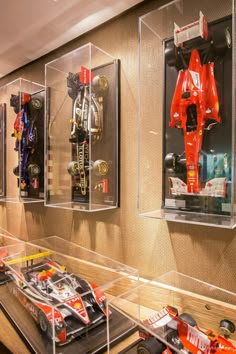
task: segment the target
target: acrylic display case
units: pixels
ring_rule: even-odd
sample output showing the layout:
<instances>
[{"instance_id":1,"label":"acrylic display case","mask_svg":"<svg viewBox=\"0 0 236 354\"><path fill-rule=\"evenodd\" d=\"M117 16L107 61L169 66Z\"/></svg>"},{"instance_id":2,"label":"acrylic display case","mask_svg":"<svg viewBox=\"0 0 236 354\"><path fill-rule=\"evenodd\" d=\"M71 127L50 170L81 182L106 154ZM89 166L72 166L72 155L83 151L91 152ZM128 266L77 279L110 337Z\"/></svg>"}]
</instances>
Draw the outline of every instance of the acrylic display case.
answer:
<instances>
[{"instance_id":1,"label":"acrylic display case","mask_svg":"<svg viewBox=\"0 0 236 354\"><path fill-rule=\"evenodd\" d=\"M11 248L15 249L15 247L24 242L20 240L6 230L1 227L0 228L0 286L6 284L10 279L7 273L6 274L7 268L2 261L3 257L6 261L10 256Z\"/></svg>"},{"instance_id":2,"label":"acrylic display case","mask_svg":"<svg viewBox=\"0 0 236 354\"><path fill-rule=\"evenodd\" d=\"M8 269L8 273L12 279L1 292L1 303L2 307L17 328L19 333L26 341L31 350L36 353L68 353L72 354L97 353L103 353L107 346L107 329L108 325L111 341L111 345L120 341L136 329L135 324L110 306L108 311L108 302L114 297L137 284L138 274L137 270L81 247L58 237L53 236L22 244L11 248L9 257L3 261Z\"/></svg>"},{"instance_id":3,"label":"acrylic display case","mask_svg":"<svg viewBox=\"0 0 236 354\"><path fill-rule=\"evenodd\" d=\"M168 348L176 353L190 352L193 353L206 353L221 352L232 354L236 352L236 336L235 332L236 314L236 294L222 289L180 273L172 271L154 280L143 283L136 288L129 291L113 299L110 304L119 311L137 324L139 328L139 338L128 348L122 351L123 354L144 354L161 353Z\"/></svg>"},{"instance_id":4,"label":"acrylic display case","mask_svg":"<svg viewBox=\"0 0 236 354\"><path fill-rule=\"evenodd\" d=\"M234 1L227 0L214 7L214 1L175 0L139 18L139 46L140 64L139 79L140 83L139 100L139 167L138 208L140 216L155 218L164 218L170 221L184 222L231 228L235 227L235 184L234 180L235 166L235 93L233 89L235 80L234 60L235 56L234 41L235 32L234 27Z\"/></svg>"},{"instance_id":5,"label":"acrylic display case","mask_svg":"<svg viewBox=\"0 0 236 354\"><path fill-rule=\"evenodd\" d=\"M45 91L44 86L21 78L0 87L0 154L1 158L0 177L0 201L17 202L21 201L25 203L42 201L44 197L44 109Z\"/></svg>"},{"instance_id":6,"label":"acrylic display case","mask_svg":"<svg viewBox=\"0 0 236 354\"><path fill-rule=\"evenodd\" d=\"M118 61L95 45L89 43L53 61L46 64L45 74L46 86L48 90L47 103L47 121L46 125L47 147L46 192L45 205L50 206L85 211L93 211L110 209L118 207L118 66Z\"/></svg>"},{"instance_id":7,"label":"acrylic display case","mask_svg":"<svg viewBox=\"0 0 236 354\"><path fill-rule=\"evenodd\" d=\"M6 196L5 195L5 183L6 173L5 168L6 160L5 162L6 153L6 149L5 145L6 141L6 130L5 132L6 126L6 104L4 103L0 103L0 197Z\"/></svg>"}]
</instances>

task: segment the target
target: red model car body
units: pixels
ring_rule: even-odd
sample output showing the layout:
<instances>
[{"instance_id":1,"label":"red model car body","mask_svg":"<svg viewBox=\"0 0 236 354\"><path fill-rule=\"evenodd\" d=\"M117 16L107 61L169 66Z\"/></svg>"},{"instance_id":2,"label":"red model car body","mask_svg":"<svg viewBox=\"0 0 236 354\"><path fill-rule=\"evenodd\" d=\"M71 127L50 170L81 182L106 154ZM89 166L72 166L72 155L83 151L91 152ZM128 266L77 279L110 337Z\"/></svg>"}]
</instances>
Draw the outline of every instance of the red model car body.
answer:
<instances>
[{"instance_id":1,"label":"red model car body","mask_svg":"<svg viewBox=\"0 0 236 354\"><path fill-rule=\"evenodd\" d=\"M184 134L184 142L186 158L187 180L187 192L192 193L199 193L201 189L201 185L199 175L199 164L200 152L202 148L203 134L208 119L214 120L216 124L220 122L219 111L219 103L217 90L214 75L214 62L202 65L198 50L194 49L191 53L188 69L179 70L177 82L171 106L171 110L170 114L171 118L169 125L170 127L182 129Z\"/></svg>"},{"instance_id":2,"label":"red model car body","mask_svg":"<svg viewBox=\"0 0 236 354\"><path fill-rule=\"evenodd\" d=\"M146 320L144 322L145 326L158 333L158 329L162 328L166 326L177 331L178 337L184 348L193 354L212 354L214 353L218 354L231 353L231 354L236 353L236 348L231 341L217 334L210 329L205 331L201 330L198 326L193 327L178 316L178 312L170 306L167 306L160 311ZM140 330L140 337L145 340L151 336L151 334L145 330ZM162 352L162 354L172 353L172 350L167 346Z\"/></svg>"},{"instance_id":3,"label":"red model car body","mask_svg":"<svg viewBox=\"0 0 236 354\"><path fill-rule=\"evenodd\" d=\"M1 246L0 251L0 273L4 273L6 270L7 269L3 261L1 260L4 259L9 256L9 251L7 247L7 244L5 243L1 243L0 248Z\"/></svg>"}]
</instances>

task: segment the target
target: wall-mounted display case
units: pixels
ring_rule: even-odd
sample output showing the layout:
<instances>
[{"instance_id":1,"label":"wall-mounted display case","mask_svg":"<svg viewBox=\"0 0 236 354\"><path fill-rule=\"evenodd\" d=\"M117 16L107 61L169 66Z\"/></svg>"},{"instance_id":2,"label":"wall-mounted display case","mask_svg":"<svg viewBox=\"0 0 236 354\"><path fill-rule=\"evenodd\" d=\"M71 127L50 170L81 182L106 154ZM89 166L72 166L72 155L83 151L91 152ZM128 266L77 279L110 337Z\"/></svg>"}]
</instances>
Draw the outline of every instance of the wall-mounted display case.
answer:
<instances>
[{"instance_id":1,"label":"wall-mounted display case","mask_svg":"<svg viewBox=\"0 0 236 354\"><path fill-rule=\"evenodd\" d=\"M45 91L44 86L21 78L0 87L0 154L1 158L0 169L0 201L17 202L25 202L23 203L43 201L44 195L44 109Z\"/></svg>"},{"instance_id":2,"label":"wall-mounted display case","mask_svg":"<svg viewBox=\"0 0 236 354\"><path fill-rule=\"evenodd\" d=\"M236 353L236 347L235 342L236 336L235 332L236 310L236 294L177 272L173 271L161 276L151 281L140 284L139 286L113 299L110 304L119 311L137 324L139 328L139 338L128 349L121 352L126 354L136 353L140 354L167 353L200 353Z\"/></svg>"},{"instance_id":3,"label":"wall-mounted display case","mask_svg":"<svg viewBox=\"0 0 236 354\"><path fill-rule=\"evenodd\" d=\"M130 267L55 236L25 243L11 247L8 258L2 258L11 280L1 291L1 306L14 323L19 333L27 342L33 352L38 353L78 354L91 353L102 353L106 350L107 342L107 329L109 325L109 336L112 345L120 341L135 330L135 325L119 312L107 305L110 299L124 291L137 285L138 277L138 271Z\"/></svg>"},{"instance_id":4,"label":"wall-mounted display case","mask_svg":"<svg viewBox=\"0 0 236 354\"><path fill-rule=\"evenodd\" d=\"M139 214L144 217L161 218L171 221L185 222L230 228L235 227L235 185L234 181L235 163L235 93L233 89L235 81L234 58L234 1L227 0L215 7L213 1L175 0L141 17L139 21L140 88L139 103L139 175L138 204Z\"/></svg>"},{"instance_id":5,"label":"wall-mounted display case","mask_svg":"<svg viewBox=\"0 0 236 354\"><path fill-rule=\"evenodd\" d=\"M47 146L46 191L45 204L49 206L84 211L93 211L110 209L118 207L118 61L95 45L89 43L47 64L45 77L47 90L47 105L46 140Z\"/></svg>"}]
</instances>

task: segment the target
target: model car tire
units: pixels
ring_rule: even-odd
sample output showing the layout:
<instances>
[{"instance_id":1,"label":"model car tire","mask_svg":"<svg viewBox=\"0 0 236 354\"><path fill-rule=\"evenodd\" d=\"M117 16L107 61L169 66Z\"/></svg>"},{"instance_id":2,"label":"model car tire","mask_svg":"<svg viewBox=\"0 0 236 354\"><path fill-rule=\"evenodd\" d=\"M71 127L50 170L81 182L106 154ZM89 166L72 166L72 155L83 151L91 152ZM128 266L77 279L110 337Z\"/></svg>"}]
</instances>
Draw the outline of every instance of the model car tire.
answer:
<instances>
[{"instance_id":1,"label":"model car tire","mask_svg":"<svg viewBox=\"0 0 236 354\"><path fill-rule=\"evenodd\" d=\"M38 110L42 108L43 104L43 103L42 99L41 99L37 97L38 98L31 98L31 103L34 109Z\"/></svg>"},{"instance_id":2,"label":"model car tire","mask_svg":"<svg viewBox=\"0 0 236 354\"><path fill-rule=\"evenodd\" d=\"M107 78L103 75L98 75L94 77L92 81L92 88L93 92L98 95L103 96L108 89L108 82Z\"/></svg>"},{"instance_id":3,"label":"model car tire","mask_svg":"<svg viewBox=\"0 0 236 354\"><path fill-rule=\"evenodd\" d=\"M47 337L50 338L52 337L52 331L51 326L45 314L41 311L40 310L38 316L40 329L46 334L47 334Z\"/></svg>"},{"instance_id":4,"label":"model car tire","mask_svg":"<svg viewBox=\"0 0 236 354\"><path fill-rule=\"evenodd\" d=\"M176 47L173 45L169 46L168 45L165 49L165 60L167 65L171 67L175 66L176 64L177 59L176 58Z\"/></svg>"},{"instance_id":5,"label":"model car tire","mask_svg":"<svg viewBox=\"0 0 236 354\"><path fill-rule=\"evenodd\" d=\"M227 27L223 30L219 31L214 31L212 34L212 46L215 54L220 56L224 55L227 49L231 48L231 35L229 27Z\"/></svg>"},{"instance_id":6,"label":"model car tire","mask_svg":"<svg viewBox=\"0 0 236 354\"><path fill-rule=\"evenodd\" d=\"M236 328L234 324L234 323L230 322L232 321L226 320L221 320L220 322L219 331L220 329L220 334L224 336L225 338L229 338L231 334L235 332Z\"/></svg>"},{"instance_id":7,"label":"model car tire","mask_svg":"<svg viewBox=\"0 0 236 354\"><path fill-rule=\"evenodd\" d=\"M68 172L72 177L80 175L79 174L79 167L77 162L75 161L73 161L69 163L67 168Z\"/></svg>"},{"instance_id":8,"label":"model car tire","mask_svg":"<svg viewBox=\"0 0 236 354\"><path fill-rule=\"evenodd\" d=\"M40 167L36 164L30 164L27 169L29 177L32 178L38 176L40 173Z\"/></svg>"},{"instance_id":9,"label":"model car tire","mask_svg":"<svg viewBox=\"0 0 236 354\"><path fill-rule=\"evenodd\" d=\"M19 166L17 166L13 168L13 172L15 176L19 176Z\"/></svg>"},{"instance_id":10,"label":"model car tire","mask_svg":"<svg viewBox=\"0 0 236 354\"><path fill-rule=\"evenodd\" d=\"M181 57L179 53L178 54L178 49L174 46L176 45L168 45L170 46L166 46L165 51L165 63L170 67L175 67L179 70L183 68L184 65L181 59Z\"/></svg>"},{"instance_id":11,"label":"model car tire","mask_svg":"<svg viewBox=\"0 0 236 354\"><path fill-rule=\"evenodd\" d=\"M164 164L166 169L170 171L174 171L176 166L177 155L173 153L168 153L165 157Z\"/></svg>"},{"instance_id":12,"label":"model car tire","mask_svg":"<svg viewBox=\"0 0 236 354\"><path fill-rule=\"evenodd\" d=\"M93 170L96 176L103 176L107 175L109 168L108 163L106 161L102 160L96 160L93 165Z\"/></svg>"},{"instance_id":13,"label":"model car tire","mask_svg":"<svg viewBox=\"0 0 236 354\"><path fill-rule=\"evenodd\" d=\"M184 348L183 344L181 342L177 331L176 330L172 330L174 331L169 332L166 338L167 342L171 344L170 345L174 346L176 349L180 350Z\"/></svg>"},{"instance_id":14,"label":"model car tire","mask_svg":"<svg viewBox=\"0 0 236 354\"><path fill-rule=\"evenodd\" d=\"M145 340L144 340L138 345L137 349L137 353L140 354L161 354L166 348L166 346L161 342L157 339L153 337L150 337Z\"/></svg>"},{"instance_id":15,"label":"model car tire","mask_svg":"<svg viewBox=\"0 0 236 354\"><path fill-rule=\"evenodd\" d=\"M178 317L187 323L191 326L193 327L197 326L197 322L195 320L190 314L186 313L183 313L178 316Z\"/></svg>"}]
</instances>

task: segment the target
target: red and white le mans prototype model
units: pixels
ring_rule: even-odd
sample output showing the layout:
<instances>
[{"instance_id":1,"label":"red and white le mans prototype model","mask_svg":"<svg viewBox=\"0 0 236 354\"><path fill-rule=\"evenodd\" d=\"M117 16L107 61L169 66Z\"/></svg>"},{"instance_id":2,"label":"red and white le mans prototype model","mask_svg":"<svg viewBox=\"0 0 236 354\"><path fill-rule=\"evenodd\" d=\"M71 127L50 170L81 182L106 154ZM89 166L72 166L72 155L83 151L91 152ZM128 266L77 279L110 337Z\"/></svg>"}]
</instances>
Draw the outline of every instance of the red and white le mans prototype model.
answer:
<instances>
[{"instance_id":1,"label":"red and white le mans prototype model","mask_svg":"<svg viewBox=\"0 0 236 354\"><path fill-rule=\"evenodd\" d=\"M95 285L85 280L74 274L66 272L65 267L54 261L47 259L43 259L43 261L23 267L19 273L10 269L8 273L14 281L16 286L13 287L13 293L21 303L30 313L47 337L55 339L56 344L61 345L68 343L76 337L80 335L84 332L104 322L111 315L107 311L105 294ZM34 258L39 258L34 255L27 257L27 261Z\"/></svg>"}]
</instances>

